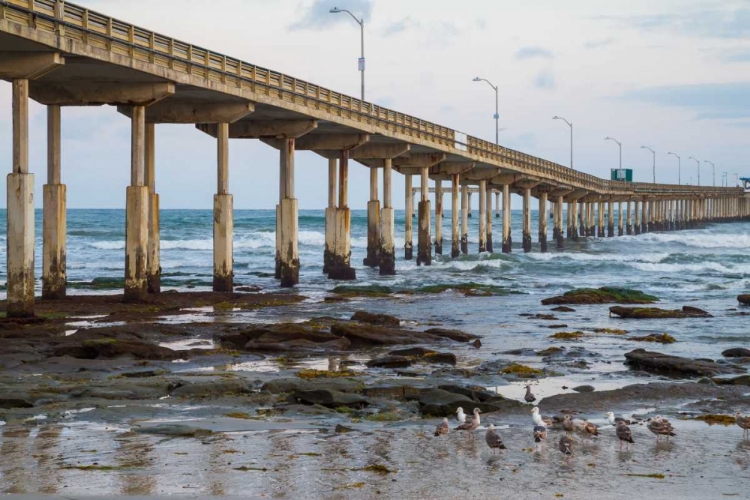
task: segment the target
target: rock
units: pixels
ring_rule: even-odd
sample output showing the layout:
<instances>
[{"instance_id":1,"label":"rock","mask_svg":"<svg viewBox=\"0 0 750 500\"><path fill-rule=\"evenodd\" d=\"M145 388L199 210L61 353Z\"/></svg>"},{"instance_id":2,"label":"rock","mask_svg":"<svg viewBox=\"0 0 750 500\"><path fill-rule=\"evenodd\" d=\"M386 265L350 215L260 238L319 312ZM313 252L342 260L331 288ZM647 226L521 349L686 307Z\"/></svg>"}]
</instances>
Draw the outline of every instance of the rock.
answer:
<instances>
[{"instance_id":1,"label":"rock","mask_svg":"<svg viewBox=\"0 0 750 500\"><path fill-rule=\"evenodd\" d=\"M735 385L750 386L750 375L746 374L731 378L713 378L712 381L720 385Z\"/></svg>"},{"instance_id":2,"label":"rock","mask_svg":"<svg viewBox=\"0 0 750 500\"><path fill-rule=\"evenodd\" d=\"M32 408L34 405L31 399L19 394L12 395L10 394L0 394L0 409L27 408Z\"/></svg>"},{"instance_id":3,"label":"rock","mask_svg":"<svg viewBox=\"0 0 750 500\"><path fill-rule=\"evenodd\" d=\"M608 303L631 304L647 304L659 301L656 296L649 295L637 290L613 287L604 287L597 289L585 288L572 290L560 296L541 300L543 305L574 304L604 304Z\"/></svg>"},{"instance_id":4,"label":"rock","mask_svg":"<svg viewBox=\"0 0 750 500\"><path fill-rule=\"evenodd\" d=\"M215 398L229 396L233 396L250 393L252 389L244 379L233 379L228 379L210 380L191 383L184 383L171 392L172 397L200 398Z\"/></svg>"},{"instance_id":5,"label":"rock","mask_svg":"<svg viewBox=\"0 0 750 500\"><path fill-rule=\"evenodd\" d=\"M557 312L575 312L575 309L571 308L567 306L560 306L553 308L550 310Z\"/></svg>"},{"instance_id":6,"label":"rock","mask_svg":"<svg viewBox=\"0 0 750 500\"><path fill-rule=\"evenodd\" d=\"M387 354L395 356L404 356L421 357L430 354L434 354L438 352L436 351L421 347L414 347L410 348L391 351Z\"/></svg>"},{"instance_id":7,"label":"rock","mask_svg":"<svg viewBox=\"0 0 750 500\"><path fill-rule=\"evenodd\" d=\"M347 393L326 389L318 389L320 390L298 391L294 392L294 398L301 403L309 405L321 405L330 408L334 408L342 406L353 407L358 407L367 406L368 400L364 397L358 394Z\"/></svg>"},{"instance_id":8,"label":"rock","mask_svg":"<svg viewBox=\"0 0 750 500\"><path fill-rule=\"evenodd\" d=\"M410 359L404 356L384 356L384 357L372 359L366 363L367 366L373 368L403 368L410 367L412 363Z\"/></svg>"},{"instance_id":9,"label":"rock","mask_svg":"<svg viewBox=\"0 0 750 500\"><path fill-rule=\"evenodd\" d=\"M588 385L580 385L582 386L573 387L572 390L581 393L590 392L594 392L595 390L594 386Z\"/></svg>"},{"instance_id":10,"label":"rock","mask_svg":"<svg viewBox=\"0 0 750 500\"><path fill-rule=\"evenodd\" d=\"M186 354L153 344L137 340L110 338L98 338L79 341L74 340L69 343L65 343L55 348L51 354L55 357L68 356L78 359L109 359L127 356L141 360L173 360L183 358Z\"/></svg>"},{"instance_id":11,"label":"rock","mask_svg":"<svg viewBox=\"0 0 750 500\"><path fill-rule=\"evenodd\" d=\"M537 314L533 316L532 317L532 318L541 320L550 321L556 321L559 319L555 316L550 314Z\"/></svg>"},{"instance_id":12,"label":"rock","mask_svg":"<svg viewBox=\"0 0 750 500\"><path fill-rule=\"evenodd\" d=\"M750 305L750 294L742 294L744 295L739 295L737 298L738 302L742 305Z\"/></svg>"},{"instance_id":13,"label":"rock","mask_svg":"<svg viewBox=\"0 0 750 500\"><path fill-rule=\"evenodd\" d=\"M320 405L290 404L279 408L285 415L289 414L302 415L317 415L334 416L338 414L333 410Z\"/></svg>"},{"instance_id":14,"label":"rock","mask_svg":"<svg viewBox=\"0 0 750 500\"><path fill-rule=\"evenodd\" d=\"M419 359L419 361L432 364L444 364L457 365L457 358L455 354L447 352L438 352L436 353L428 354Z\"/></svg>"},{"instance_id":15,"label":"rock","mask_svg":"<svg viewBox=\"0 0 750 500\"><path fill-rule=\"evenodd\" d=\"M376 314L363 311L356 311L350 320L354 321L376 325L387 326L394 326L398 327L401 323L399 319L393 316L385 314Z\"/></svg>"},{"instance_id":16,"label":"rock","mask_svg":"<svg viewBox=\"0 0 750 500\"><path fill-rule=\"evenodd\" d=\"M349 427L339 424L337 424L334 430L335 433L347 433L353 431L353 428Z\"/></svg>"},{"instance_id":17,"label":"rock","mask_svg":"<svg viewBox=\"0 0 750 500\"><path fill-rule=\"evenodd\" d=\"M549 348L534 352L534 355L541 356L545 358L551 357L553 356L557 356L563 353L567 349L564 347L551 347Z\"/></svg>"},{"instance_id":18,"label":"rock","mask_svg":"<svg viewBox=\"0 0 750 500\"><path fill-rule=\"evenodd\" d=\"M666 310L658 308L634 308L614 306L610 308L610 315L613 314L622 318L633 319L654 319L677 318L700 317L711 317L713 316L703 310L693 307L685 306L680 310Z\"/></svg>"},{"instance_id":19,"label":"rock","mask_svg":"<svg viewBox=\"0 0 750 500\"><path fill-rule=\"evenodd\" d=\"M211 430L192 427L187 425L179 424L161 424L156 426L146 427L138 427L133 429L135 432L143 434L153 434L164 435L174 437L201 437L210 435L213 433Z\"/></svg>"},{"instance_id":20,"label":"rock","mask_svg":"<svg viewBox=\"0 0 750 500\"><path fill-rule=\"evenodd\" d=\"M351 343L352 347L356 348L381 345L393 345L416 344L433 342L440 339L439 337L421 332L415 332L403 329L392 327L382 327L373 325L354 323L338 323L331 326L331 333L339 337L347 338Z\"/></svg>"},{"instance_id":21,"label":"rock","mask_svg":"<svg viewBox=\"0 0 750 500\"><path fill-rule=\"evenodd\" d=\"M222 346L247 351L274 352L296 350L345 350L351 347L351 343L347 339L343 339L339 336L316 329L309 323L287 323L285 324L253 325L239 331L217 336L217 340Z\"/></svg>"},{"instance_id":22,"label":"rock","mask_svg":"<svg viewBox=\"0 0 750 500\"><path fill-rule=\"evenodd\" d=\"M363 395L368 398L384 398L400 400L407 400L419 395L422 392L417 388L410 385L390 384L389 385L385 385L369 387L364 388Z\"/></svg>"},{"instance_id":23,"label":"rock","mask_svg":"<svg viewBox=\"0 0 750 500\"><path fill-rule=\"evenodd\" d=\"M696 382L697 384L708 385L718 385L710 378L706 377L702 377Z\"/></svg>"},{"instance_id":24,"label":"rock","mask_svg":"<svg viewBox=\"0 0 750 500\"><path fill-rule=\"evenodd\" d=\"M663 373L685 377L715 376L721 374L741 373L743 370L734 367L722 365L716 363L675 356L649 351L642 349L637 349L625 354L626 360L626 364L632 367L641 369L652 372Z\"/></svg>"},{"instance_id":25,"label":"rock","mask_svg":"<svg viewBox=\"0 0 750 500\"><path fill-rule=\"evenodd\" d=\"M431 328L424 332L438 337L447 338L454 341L459 342L469 342L477 340L482 337L457 330L452 329L436 328Z\"/></svg>"},{"instance_id":26,"label":"rock","mask_svg":"<svg viewBox=\"0 0 750 500\"><path fill-rule=\"evenodd\" d=\"M245 351L264 352L312 351L343 351L351 348L351 342L345 338L339 338L325 342L315 342L302 339L298 339L280 342L272 342L260 340L252 340L243 346Z\"/></svg>"},{"instance_id":27,"label":"rock","mask_svg":"<svg viewBox=\"0 0 750 500\"><path fill-rule=\"evenodd\" d=\"M262 385L261 390L273 394L292 393L299 390L331 389L341 392L359 392L362 390L361 381L347 378L332 378L302 379L296 378L284 378L271 380Z\"/></svg>"},{"instance_id":28,"label":"rock","mask_svg":"<svg viewBox=\"0 0 750 500\"><path fill-rule=\"evenodd\" d=\"M481 340L477 339L472 344L473 347L476 348L480 348L482 345Z\"/></svg>"},{"instance_id":29,"label":"rock","mask_svg":"<svg viewBox=\"0 0 750 500\"><path fill-rule=\"evenodd\" d=\"M237 287L234 287L234 291L237 292L253 293L261 291L261 288L257 286L241 286Z\"/></svg>"},{"instance_id":30,"label":"rock","mask_svg":"<svg viewBox=\"0 0 750 500\"><path fill-rule=\"evenodd\" d=\"M534 349L528 348L522 348L520 349L516 349L500 352L504 355L523 356L534 356L538 354Z\"/></svg>"},{"instance_id":31,"label":"rock","mask_svg":"<svg viewBox=\"0 0 750 500\"><path fill-rule=\"evenodd\" d=\"M644 336L626 337L626 340L633 341L658 343L667 344L675 343L676 339L672 336L668 334L665 333L661 334L651 334Z\"/></svg>"},{"instance_id":32,"label":"rock","mask_svg":"<svg viewBox=\"0 0 750 500\"><path fill-rule=\"evenodd\" d=\"M460 394L472 399L473 401L484 402L499 396L496 393L488 391L480 387L468 387L448 384L438 386L438 389L456 394Z\"/></svg>"},{"instance_id":33,"label":"rock","mask_svg":"<svg viewBox=\"0 0 750 500\"><path fill-rule=\"evenodd\" d=\"M731 348L722 352L723 357L733 357L731 358L737 357L739 358L750 357L750 349L742 348Z\"/></svg>"},{"instance_id":34,"label":"rock","mask_svg":"<svg viewBox=\"0 0 750 500\"><path fill-rule=\"evenodd\" d=\"M438 389L427 392L420 397L419 404L421 413L425 416L445 417L454 415L458 407L463 407L468 414L475 408L479 408L482 412L487 413L499 410L501 406L483 402L477 402L464 395Z\"/></svg>"}]
</instances>

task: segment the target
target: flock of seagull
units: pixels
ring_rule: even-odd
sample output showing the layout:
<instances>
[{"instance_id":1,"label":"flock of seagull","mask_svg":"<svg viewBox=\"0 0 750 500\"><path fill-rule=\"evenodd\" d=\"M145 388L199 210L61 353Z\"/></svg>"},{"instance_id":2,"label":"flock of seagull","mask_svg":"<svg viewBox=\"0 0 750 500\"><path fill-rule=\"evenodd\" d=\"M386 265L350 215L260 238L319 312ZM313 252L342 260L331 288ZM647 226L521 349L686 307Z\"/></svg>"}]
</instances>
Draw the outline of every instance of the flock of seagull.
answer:
<instances>
[{"instance_id":1,"label":"flock of seagull","mask_svg":"<svg viewBox=\"0 0 750 500\"><path fill-rule=\"evenodd\" d=\"M572 455L574 442L573 435L579 435L584 438L599 436L599 428L594 424L584 419L573 418L569 415L565 415L560 423L565 433L559 440L558 448L563 455L568 456ZM610 411L605 414L609 424L615 427L615 432L621 451L624 444L627 448L634 443L629 420L617 417ZM664 435L668 441L670 437L676 436L673 426L668 420L659 415L650 419L647 424L648 430L654 434L658 443ZM533 426L533 436L535 443L541 443L547 440L547 426L553 423L552 419L541 417L538 406L531 409ZM456 418L459 424L455 429L459 431L469 431L473 439L473 432L479 428L481 422L480 417L481 409L475 408L472 416L469 420L460 406L456 411ZM497 432L494 425L490 423L485 433L485 441L494 454L496 450L507 449ZM744 416L738 411L735 415L736 424L743 430L743 439L750 439L750 416ZM450 431L450 425L447 417L435 429L435 436L447 435ZM530 393L527 385L527 400Z\"/></svg>"}]
</instances>

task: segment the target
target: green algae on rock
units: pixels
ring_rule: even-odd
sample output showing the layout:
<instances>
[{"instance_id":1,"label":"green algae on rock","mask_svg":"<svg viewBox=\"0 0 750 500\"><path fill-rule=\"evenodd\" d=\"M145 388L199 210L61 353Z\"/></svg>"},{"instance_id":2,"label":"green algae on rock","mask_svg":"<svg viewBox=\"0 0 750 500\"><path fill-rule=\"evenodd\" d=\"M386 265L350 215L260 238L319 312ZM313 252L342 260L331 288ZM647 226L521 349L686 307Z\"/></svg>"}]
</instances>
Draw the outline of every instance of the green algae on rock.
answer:
<instances>
[{"instance_id":1,"label":"green algae on rock","mask_svg":"<svg viewBox=\"0 0 750 500\"><path fill-rule=\"evenodd\" d=\"M585 336L584 332L578 331L573 332L559 332L552 335L549 338L557 340L576 340L581 338Z\"/></svg>"},{"instance_id":2,"label":"green algae on rock","mask_svg":"<svg viewBox=\"0 0 750 500\"><path fill-rule=\"evenodd\" d=\"M561 296L541 300L543 305L578 304L605 304L609 303L628 304L648 304L659 301L658 297L646 294L638 290L614 287L602 287L598 289L589 288L575 289L567 292Z\"/></svg>"},{"instance_id":3,"label":"green algae on rock","mask_svg":"<svg viewBox=\"0 0 750 500\"><path fill-rule=\"evenodd\" d=\"M497 296L506 295L512 292L504 288L493 285L482 284L474 282L468 282L459 284L441 284L429 285L419 288L414 292L425 294L439 294L448 291L453 291L461 293L468 297L481 296Z\"/></svg>"},{"instance_id":4,"label":"green algae on rock","mask_svg":"<svg viewBox=\"0 0 750 500\"><path fill-rule=\"evenodd\" d=\"M626 340L642 342L650 342L666 344L676 343L677 341L674 337L666 333L660 334L651 334L644 336L631 337L627 337Z\"/></svg>"},{"instance_id":5,"label":"green algae on rock","mask_svg":"<svg viewBox=\"0 0 750 500\"><path fill-rule=\"evenodd\" d=\"M689 306L685 306L680 310L668 310L650 307L638 307L632 308L626 307L614 306L610 308L610 316L613 314L621 318L634 319L669 319L695 317L712 317L712 315L701 309Z\"/></svg>"}]
</instances>

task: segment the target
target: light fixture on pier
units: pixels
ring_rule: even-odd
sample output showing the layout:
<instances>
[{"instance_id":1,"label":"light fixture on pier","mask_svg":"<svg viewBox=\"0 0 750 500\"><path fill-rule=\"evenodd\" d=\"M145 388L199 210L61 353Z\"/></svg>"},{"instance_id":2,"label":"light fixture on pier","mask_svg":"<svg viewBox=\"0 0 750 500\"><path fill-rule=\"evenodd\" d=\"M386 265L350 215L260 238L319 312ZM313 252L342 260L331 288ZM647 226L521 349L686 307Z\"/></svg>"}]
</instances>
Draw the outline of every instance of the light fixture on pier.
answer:
<instances>
[{"instance_id":1,"label":"light fixture on pier","mask_svg":"<svg viewBox=\"0 0 750 500\"><path fill-rule=\"evenodd\" d=\"M496 102L494 118L496 122L496 142L495 140L496 145L499 145L499 91L498 86L493 85L489 80L480 77L476 77L472 80L475 82L479 82L483 81L490 85L495 92L496 96Z\"/></svg>"},{"instance_id":2,"label":"light fixture on pier","mask_svg":"<svg viewBox=\"0 0 750 500\"><path fill-rule=\"evenodd\" d=\"M656 183L655 170L655 150L647 146L641 146L641 149L646 149L652 152L653 158L653 167L652 165L653 171L653 181L654 185Z\"/></svg>"},{"instance_id":3,"label":"light fixture on pier","mask_svg":"<svg viewBox=\"0 0 750 500\"><path fill-rule=\"evenodd\" d=\"M678 155L672 152L668 152L668 155L672 155L676 157L678 160L678 185L681 185L681 157Z\"/></svg>"},{"instance_id":4,"label":"light fixture on pier","mask_svg":"<svg viewBox=\"0 0 750 500\"><path fill-rule=\"evenodd\" d=\"M698 159L691 156L687 159L692 160L690 159L695 160L698 168L697 177L697 185L700 186L700 162Z\"/></svg>"},{"instance_id":5,"label":"light fixture on pier","mask_svg":"<svg viewBox=\"0 0 750 500\"><path fill-rule=\"evenodd\" d=\"M613 141L618 144L619 148L619 168L622 169L622 143L613 138L608 136L604 139Z\"/></svg>"},{"instance_id":6,"label":"light fixture on pier","mask_svg":"<svg viewBox=\"0 0 750 500\"><path fill-rule=\"evenodd\" d=\"M712 184L715 188L715 165L714 163L710 161L704 160L704 163L707 163L711 165L712 167Z\"/></svg>"},{"instance_id":7,"label":"light fixture on pier","mask_svg":"<svg viewBox=\"0 0 750 500\"><path fill-rule=\"evenodd\" d=\"M561 120L563 121L569 126L570 130L570 168L573 169L573 124L566 119L562 117L558 116L553 116L552 119L555 120Z\"/></svg>"},{"instance_id":8,"label":"light fixture on pier","mask_svg":"<svg viewBox=\"0 0 750 500\"><path fill-rule=\"evenodd\" d=\"M358 19L351 11L344 9L339 9L337 6L329 10L329 13L335 14L340 13L347 13L360 25L361 31L361 56L358 62L358 68L361 73L361 101L365 102L365 66L364 43L364 19Z\"/></svg>"}]
</instances>

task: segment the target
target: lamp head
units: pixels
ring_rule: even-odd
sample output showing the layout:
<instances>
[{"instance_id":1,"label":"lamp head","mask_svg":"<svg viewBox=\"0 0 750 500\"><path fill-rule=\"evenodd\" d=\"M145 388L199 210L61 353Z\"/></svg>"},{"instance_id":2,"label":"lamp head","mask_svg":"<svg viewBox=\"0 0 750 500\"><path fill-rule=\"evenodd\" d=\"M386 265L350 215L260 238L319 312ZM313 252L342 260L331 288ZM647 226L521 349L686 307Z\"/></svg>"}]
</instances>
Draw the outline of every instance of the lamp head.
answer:
<instances>
[{"instance_id":1,"label":"lamp head","mask_svg":"<svg viewBox=\"0 0 750 500\"><path fill-rule=\"evenodd\" d=\"M331 9L330 8L329 13L338 13L343 12L337 7L335 7Z\"/></svg>"},{"instance_id":2,"label":"lamp head","mask_svg":"<svg viewBox=\"0 0 750 500\"><path fill-rule=\"evenodd\" d=\"M558 120L561 118L558 116L553 116L552 120L553 119L554 120Z\"/></svg>"},{"instance_id":3,"label":"lamp head","mask_svg":"<svg viewBox=\"0 0 750 500\"><path fill-rule=\"evenodd\" d=\"M482 78L476 77L472 80L475 82L478 82L482 80L480 79Z\"/></svg>"}]
</instances>

